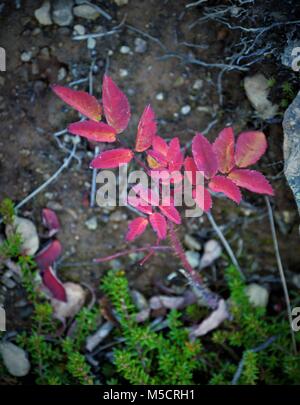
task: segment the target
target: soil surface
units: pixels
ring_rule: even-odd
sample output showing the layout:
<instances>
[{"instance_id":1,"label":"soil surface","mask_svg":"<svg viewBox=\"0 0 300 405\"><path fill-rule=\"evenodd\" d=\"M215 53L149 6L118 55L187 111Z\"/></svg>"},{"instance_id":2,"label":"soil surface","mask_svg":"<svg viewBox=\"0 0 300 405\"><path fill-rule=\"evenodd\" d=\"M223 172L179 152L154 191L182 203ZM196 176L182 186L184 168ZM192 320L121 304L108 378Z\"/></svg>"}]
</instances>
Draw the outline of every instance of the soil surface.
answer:
<instances>
[{"instance_id":1,"label":"soil surface","mask_svg":"<svg viewBox=\"0 0 300 405\"><path fill-rule=\"evenodd\" d=\"M248 129L263 129L267 136L269 145L267 153L257 166L270 179L277 196L272 200L276 218L281 256L290 281L299 268L300 257L296 206L283 174L282 140L283 136L280 122L263 122L257 119L243 88L243 77L259 71L269 77L275 74L277 68L267 63L252 66L248 72L228 72L223 77L223 105L220 104L217 83L219 69L201 67L166 55L174 52L214 63L224 60L226 50L236 38L237 33L218 23L202 23L191 29L191 24L202 15L202 8L186 8L186 1L129 0L128 6L118 7L112 2L104 1L102 6L113 17L110 22L103 17L91 22L76 17L71 27L40 26L34 16L34 10L40 6L39 1L21 1L21 7L17 10L13 1L6 2L0 18L0 45L7 50L7 72L0 72L0 198L9 197L17 203L49 178L63 163L73 145L71 136L59 136L62 147L58 145L54 133L65 128L68 123L78 119L76 113L68 109L51 91L51 83L66 85L72 81L87 78L93 60L94 94L100 98L102 77L106 69L128 96L132 110L132 118L129 129L122 135L128 143L133 142L139 118L146 104L151 103L158 116L159 134L165 137L179 136L183 145L190 141L196 131L202 132L211 124L207 137L212 141L226 124L232 123L236 133ZM77 156L55 181L20 210L20 215L32 219L39 228L42 243L41 209L48 206L56 211L62 227L58 235L64 250L62 259L58 265L58 274L62 279L84 282L97 287L102 274L108 269L108 264L91 264L93 258L108 255L127 247L124 238L128 221L136 215L125 208L118 208L112 213L99 207L89 208L89 199L92 177L89 165L94 150L82 140L77 150ZM232 246L247 276L264 282L279 279L264 197L244 192L244 202L239 208L232 202L216 198L212 212ZM121 259L113 265L124 267L133 286L143 291L155 290L156 283L167 274L181 268L177 259L164 254L151 259L142 267L131 259ZM188 232L202 243L215 235L206 217L187 221L180 228L181 237ZM86 40L73 40L73 25L82 24L88 32L106 32L124 21L119 33L98 39L94 50L88 50ZM8 329L20 325L13 304L15 296L8 292ZM216 263L217 285L221 285L227 260L225 256ZM141 53L134 52L136 37L146 40L146 51ZM98 222L97 230L89 230L84 222L96 215ZM150 230L135 244L139 246L155 238ZM22 61L21 55L25 52L31 53L29 62ZM89 84L85 81L76 87L86 91ZM210 281L212 271L209 267L203 272ZM130 48L129 54L120 52L122 45ZM276 300L281 300L281 291L278 287ZM184 106L190 106L190 113L184 114Z\"/></svg>"}]
</instances>

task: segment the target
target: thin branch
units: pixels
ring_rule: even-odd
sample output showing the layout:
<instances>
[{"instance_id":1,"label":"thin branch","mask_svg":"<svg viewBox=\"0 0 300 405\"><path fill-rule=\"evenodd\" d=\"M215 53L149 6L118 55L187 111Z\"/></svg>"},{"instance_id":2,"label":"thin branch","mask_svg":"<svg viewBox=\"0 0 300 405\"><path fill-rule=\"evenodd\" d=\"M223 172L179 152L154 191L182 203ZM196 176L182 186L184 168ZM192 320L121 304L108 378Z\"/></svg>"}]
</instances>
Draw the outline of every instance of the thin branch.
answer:
<instances>
[{"instance_id":1,"label":"thin branch","mask_svg":"<svg viewBox=\"0 0 300 405\"><path fill-rule=\"evenodd\" d=\"M269 219L271 230L273 241L274 248L279 272L281 279L284 295L286 303L291 334L293 350L296 355L297 353L297 349L295 336L294 331L292 327L292 316L290 299L286 281L283 267L281 259L276 231L273 214L272 208L268 197L265 197L265 199L268 211Z\"/></svg>"},{"instance_id":2,"label":"thin branch","mask_svg":"<svg viewBox=\"0 0 300 405\"><path fill-rule=\"evenodd\" d=\"M245 280L245 276L242 271L240 266L234 253L222 232L220 228L215 221L211 213L207 212L206 214L213 228L218 236L229 256L232 262L236 268L239 272L242 278Z\"/></svg>"},{"instance_id":3,"label":"thin branch","mask_svg":"<svg viewBox=\"0 0 300 405\"><path fill-rule=\"evenodd\" d=\"M145 252L147 253L155 251L164 251L169 250L172 248L168 246L154 246L148 245L148 246L137 248L128 249L121 252L116 253L112 255L101 258L97 258L93 259L94 264L95 263L101 263L113 260L119 257L126 256L127 256L133 253L141 253Z\"/></svg>"},{"instance_id":4,"label":"thin branch","mask_svg":"<svg viewBox=\"0 0 300 405\"><path fill-rule=\"evenodd\" d=\"M60 167L50 178L31 193L19 203L15 206L16 211L20 208L33 198L47 187L50 183L56 179L65 168L67 168L73 158L74 158L76 150L76 144L74 144L71 153Z\"/></svg>"}]
</instances>

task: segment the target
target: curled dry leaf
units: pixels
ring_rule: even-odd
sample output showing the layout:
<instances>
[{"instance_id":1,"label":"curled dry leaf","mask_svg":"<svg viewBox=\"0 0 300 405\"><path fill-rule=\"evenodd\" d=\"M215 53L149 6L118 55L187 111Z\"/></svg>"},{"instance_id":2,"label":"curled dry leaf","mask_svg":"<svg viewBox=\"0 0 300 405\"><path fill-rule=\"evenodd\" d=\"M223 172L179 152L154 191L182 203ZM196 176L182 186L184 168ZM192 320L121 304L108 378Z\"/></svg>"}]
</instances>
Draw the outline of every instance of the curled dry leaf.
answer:
<instances>
[{"instance_id":1,"label":"curled dry leaf","mask_svg":"<svg viewBox=\"0 0 300 405\"><path fill-rule=\"evenodd\" d=\"M44 208L42 211L42 220L43 224L49 231L49 237L51 237L56 234L59 230L60 228L60 224L58 218L56 214L53 210L48 208Z\"/></svg>"},{"instance_id":2,"label":"curled dry leaf","mask_svg":"<svg viewBox=\"0 0 300 405\"><path fill-rule=\"evenodd\" d=\"M67 300L68 301L64 302L55 298L51 298L51 303L53 307L55 316L56 316L60 319L71 318L75 316L79 311L85 303L86 293L84 289L78 284L71 282L67 282L63 284L63 286L66 292L66 296Z\"/></svg>"},{"instance_id":3,"label":"curled dry leaf","mask_svg":"<svg viewBox=\"0 0 300 405\"><path fill-rule=\"evenodd\" d=\"M47 268L53 264L61 254L62 250L62 248L61 243L57 240L53 240L55 241L51 241L41 250L38 253L35 257L35 260L41 270L43 270Z\"/></svg>"},{"instance_id":4,"label":"curled dry leaf","mask_svg":"<svg viewBox=\"0 0 300 405\"><path fill-rule=\"evenodd\" d=\"M51 293L55 299L60 301L61 302L66 302L67 300L67 295L65 287L63 283L59 280L51 266L50 266L45 269L44 269L42 273L42 277L43 283Z\"/></svg>"},{"instance_id":5,"label":"curled dry leaf","mask_svg":"<svg viewBox=\"0 0 300 405\"><path fill-rule=\"evenodd\" d=\"M229 318L229 314L225 300L221 299L219 302L218 308L214 311L199 325L193 328L192 329L190 333L190 339L193 340L197 337L206 335L206 334L215 329L225 320Z\"/></svg>"}]
</instances>

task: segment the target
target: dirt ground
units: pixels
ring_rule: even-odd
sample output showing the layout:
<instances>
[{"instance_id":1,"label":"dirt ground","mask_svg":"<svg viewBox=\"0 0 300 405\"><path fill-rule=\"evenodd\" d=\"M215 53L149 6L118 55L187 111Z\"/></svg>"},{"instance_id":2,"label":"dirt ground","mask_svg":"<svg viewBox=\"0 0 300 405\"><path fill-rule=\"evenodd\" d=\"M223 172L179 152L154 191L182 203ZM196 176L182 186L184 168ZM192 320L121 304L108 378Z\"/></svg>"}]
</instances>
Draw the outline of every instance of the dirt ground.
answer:
<instances>
[{"instance_id":1,"label":"dirt ground","mask_svg":"<svg viewBox=\"0 0 300 405\"><path fill-rule=\"evenodd\" d=\"M0 45L7 50L7 72L0 72L0 198L9 197L17 203L46 180L60 167L68 153L58 145L53 133L65 128L67 124L77 119L76 113L70 111L52 93L50 87L54 82L64 85L72 81L87 77L92 59L95 59L94 80L94 94L100 97L102 78L105 68L128 96L132 110L132 120L129 128L123 136L132 142L139 117L147 103L151 103L159 119L159 134L165 137L178 135L183 145L190 140L195 132L205 130L209 124L216 120L207 136L212 141L226 124L232 123L236 132L247 129L264 129L270 147L258 167L270 180L277 194L273 201L278 228L278 235L282 259L290 281L299 270L300 257L296 206L283 174L282 140L283 136L280 122L269 123L258 121L243 89L243 78L258 71L270 76L277 69L268 65L255 65L247 72L226 73L223 82L223 105L219 104L217 85L218 69L205 68L173 58L161 59L168 52L176 52L213 62L220 60L236 34L220 24L203 23L190 30L190 26L201 14L201 8L185 9L186 1L130 0L128 6L118 7L110 1L102 2L114 20L108 21L102 17L91 23L76 17L73 24L83 24L88 32L101 32L116 26L126 17L125 23L159 39L159 43L123 26L118 34L98 39L94 51L88 51L86 41L72 40L73 27L40 26L34 17L34 11L39 5L39 1L28 0L21 3L21 7L17 10L13 2L7 3L0 17ZM99 207L89 208L89 197L92 175L89 165L92 152L82 140L77 152L80 163L76 160L46 189L22 208L20 214L34 220L42 236L41 211L43 207L53 208L58 214L62 227L58 236L65 253L58 267L58 274L64 280L83 281L97 287L102 274L108 268L107 264L91 265L92 258L109 255L126 247L124 236L127 226L127 220L119 222L119 214L105 212ZM239 208L229 201L215 200L213 214L225 233L248 276L264 281L266 277L278 277L264 198L244 192L244 203ZM125 267L132 284L143 291L154 288L157 280L180 267L176 258L160 255L151 260L142 268L138 264L126 259L120 261L120 265ZM187 221L181 229L182 236L186 233L192 234L202 243L215 235L205 217L199 220ZM134 52L134 41L137 37L146 39L148 49L143 53ZM217 281L221 283L226 257L217 262ZM89 230L84 222L96 215L98 220L97 230ZM142 246L153 235L149 232L135 244ZM61 136L64 147L72 149L70 137ZM124 208L114 211L123 213L128 220L135 215ZM25 52L31 52L31 59L24 63L20 56ZM188 104L192 110L185 116L180 109ZM131 50L127 55L120 52L121 46L128 46ZM191 47L186 44L206 44L205 48ZM13 327L14 322L8 314L8 327ZM206 277L211 278L211 269L207 268ZM8 296L8 303L12 305L14 296ZM77 88L87 89L87 81ZM60 81L58 76L65 71L65 77ZM195 89L196 80L200 88Z\"/></svg>"}]
</instances>

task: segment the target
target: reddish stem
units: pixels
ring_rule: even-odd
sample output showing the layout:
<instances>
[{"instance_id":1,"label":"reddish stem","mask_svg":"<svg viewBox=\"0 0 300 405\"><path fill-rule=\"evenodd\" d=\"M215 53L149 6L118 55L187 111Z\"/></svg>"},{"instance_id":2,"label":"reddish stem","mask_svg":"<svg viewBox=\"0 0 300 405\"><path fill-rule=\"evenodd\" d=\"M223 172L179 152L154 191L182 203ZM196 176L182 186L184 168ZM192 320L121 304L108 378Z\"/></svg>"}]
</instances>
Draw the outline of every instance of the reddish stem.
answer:
<instances>
[{"instance_id":1,"label":"reddish stem","mask_svg":"<svg viewBox=\"0 0 300 405\"><path fill-rule=\"evenodd\" d=\"M121 252L116 253L112 255L101 258L97 258L93 259L93 262L98 263L100 263L110 261L115 259L119 257L125 256L134 253L138 253L145 252L150 253L156 251L164 251L172 249L168 246L153 246L149 245L144 247L138 248L128 249Z\"/></svg>"},{"instance_id":2,"label":"reddish stem","mask_svg":"<svg viewBox=\"0 0 300 405\"><path fill-rule=\"evenodd\" d=\"M168 221L169 229L169 234L174 251L181 261L185 270L187 271L190 278L191 282L197 289L200 293L203 299L210 308L215 309L218 307L219 298L216 294L212 292L205 286L202 278L198 272L191 266L187 259L183 248L181 243L176 234L173 223L170 221Z\"/></svg>"}]
</instances>

